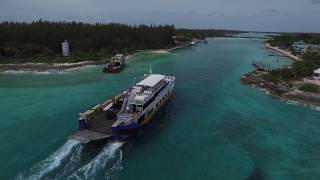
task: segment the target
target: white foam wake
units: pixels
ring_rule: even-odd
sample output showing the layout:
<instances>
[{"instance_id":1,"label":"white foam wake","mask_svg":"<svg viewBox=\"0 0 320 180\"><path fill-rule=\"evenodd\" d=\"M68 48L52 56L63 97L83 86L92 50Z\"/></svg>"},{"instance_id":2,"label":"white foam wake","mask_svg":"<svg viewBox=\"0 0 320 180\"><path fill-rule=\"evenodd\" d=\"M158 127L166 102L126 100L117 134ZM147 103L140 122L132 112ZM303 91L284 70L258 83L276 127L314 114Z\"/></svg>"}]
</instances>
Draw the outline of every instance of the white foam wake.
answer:
<instances>
[{"instance_id":1,"label":"white foam wake","mask_svg":"<svg viewBox=\"0 0 320 180\"><path fill-rule=\"evenodd\" d=\"M62 164L63 160L68 156L77 145L80 145L79 141L69 140L67 142L56 151L47 158L34 166L28 171L18 175L16 179L28 179L32 180L35 179L39 179L53 170Z\"/></svg>"},{"instance_id":2,"label":"white foam wake","mask_svg":"<svg viewBox=\"0 0 320 180\"><path fill-rule=\"evenodd\" d=\"M115 157L115 153L119 150L123 143L117 142L116 143L112 143L105 146L101 152L92 160L87 164L83 166L71 175L68 179L94 179L95 174L106 167L108 161L109 161Z\"/></svg>"},{"instance_id":3,"label":"white foam wake","mask_svg":"<svg viewBox=\"0 0 320 180\"><path fill-rule=\"evenodd\" d=\"M111 168L108 170L106 172L104 176L104 178L108 180L111 179L116 179L113 177L116 177L120 172L123 168L122 163L122 157L123 155L122 150L120 150L119 157L113 164Z\"/></svg>"}]
</instances>

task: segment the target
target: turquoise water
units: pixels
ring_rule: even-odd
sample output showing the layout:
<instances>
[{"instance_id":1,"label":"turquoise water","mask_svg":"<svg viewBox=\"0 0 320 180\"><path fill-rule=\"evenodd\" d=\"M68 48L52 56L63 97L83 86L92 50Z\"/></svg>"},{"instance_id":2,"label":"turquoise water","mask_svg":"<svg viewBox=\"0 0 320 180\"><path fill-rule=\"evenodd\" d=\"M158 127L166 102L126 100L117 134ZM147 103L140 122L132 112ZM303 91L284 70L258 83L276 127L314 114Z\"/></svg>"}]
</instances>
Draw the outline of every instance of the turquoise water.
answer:
<instances>
[{"instance_id":1,"label":"turquoise water","mask_svg":"<svg viewBox=\"0 0 320 180\"><path fill-rule=\"evenodd\" d=\"M242 74L252 70L251 63L252 59L262 59L285 64L290 62L287 58L270 56L276 52L264 48L260 40L250 39L214 38L206 45L200 45L192 49L181 50L173 54L148 54L136 56L128 61L128 67L120 74L103 74L100 67L90 67L58 74L34 74L30 73L14 74L0 74L0 144L0 179L117 179L121 180L136 179L231 179L320 179L320 112L303 106L275 99L256 89L241 85L239 79ZM84 147L76 142L66 140L76 130L78 113L117 94L133 83L135 79L146 73L151 63L154 73L175 74L176 78L175 94L169 104L157 114L154 120L135 140L125 144L116 143L110 144L96 144Z\"/></svg>"}]
</instances>

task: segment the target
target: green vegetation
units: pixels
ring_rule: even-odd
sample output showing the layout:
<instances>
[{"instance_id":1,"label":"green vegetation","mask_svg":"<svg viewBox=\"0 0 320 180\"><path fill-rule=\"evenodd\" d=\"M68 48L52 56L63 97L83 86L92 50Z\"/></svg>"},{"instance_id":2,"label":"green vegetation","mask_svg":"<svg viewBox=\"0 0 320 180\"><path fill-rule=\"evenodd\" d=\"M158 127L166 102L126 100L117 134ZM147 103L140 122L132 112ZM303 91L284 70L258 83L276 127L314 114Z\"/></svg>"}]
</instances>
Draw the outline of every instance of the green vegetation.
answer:
<instances>
[{"instance_id":1,"label":"green vegetation","mask_svg":"<svg viewBox=\"0 0 320 180\"><path fill-rule=\"evenodd\" d=\"M293 62L292 67L293 68L287 69L288 68L273 70L265 76L266 79L274 82L285 81L289 81L294 78L298 78L310 76L312 75L314 70L320 68L320 52L314 51L316 52L309 52L309 51L306 53L301 55L303 60L301 61L297 61ZM306 42L308 44L320 44L320 34L312 33L308 34L304 33L297 34L295 33L287 33L279 36L275 36L271 39L268 42L273 46L277 46L283 49L291 49L292 51L291 46L294 41L295 42L302 40Z\"/></svg>"},{"instance_id":2,"label":"green vegetation","mask_svg":"<svg viewBox=\"0 0 320 180\"><path fill-rule=\"evenodd\" d=\"M299 87L299 90L306 92L320 93L320 87L316 85L312 84L307 83L309 84L303 84L303 85Z\"/></svg>"},{"instance_id":3,"label":"green vegetation","mask_svg":"<svg viewBox=\"0 0 320 180\"><path fill-rule=\"evenodd\" d=\"M0 64L21 63L26 63L30 62L37 63L74 63L84 61L94 61L106 59L112 57L112 54L105 52L90 52L92 53L78 52L78 51L71 54L71 55L67 57L63 57L62 55L58 54L54 54L52 55L44 53L32 55L31 56L13 57L1 57L0 55Z\"/></svg>"},{"instance_id":4,"label":"green vegetation","mask_svg":"<svg viewBox=\"0 0 320 180\"><path fill-rule=\"evenodd\" d=\"M50 22L41 20L33 23L26 23L4 22L0 24L0 63L42 62L76 62L86 60L97 60L104 58L116 53L125 53L134 51L140 49L150 49L165 48L174 46L174 42L171 36L175 35L175 28L173 25L155 26L148 26L144 25L132 26L121 24L90 24L78 22ZM65 40L69 40L72 55L69 57L61 57L61 42Z\"/></svg>"},{"instance_id":5,"label":"green vegetation","mask_svg":"<svg viewBox=\"0 0 320 180\"><path fill-rule=\"evenodd\" d=\"M149 26L145 25L137 25L133 26L122 24L113 23L107 24L93 24L78 22L52 22L39 20L31 23L6 22L0 23L0 63L14 63L37 62L55 63L70 62L75 62L91 60L98 60L110 57L116 53L128 53L144 49L151 49L170 48L177 45L181 45L194 38L201 38L217 36L226 36L226 33L233 33L233 31L213 30L215 29L203 30L177 29L172 25ZM69 41L72 56L66 57L61 57L61 43L65 40ZM173 39L174 35L180 38Z\"/></svg>"},{"instance_id":6,"label":"green vegetation","mask_svg":"<svg viewBox=\"0 0 320 180\"><path fill-rule=\"evenodd\" d=\"M265 79L270 81L277 82L282 81L280 80L287 81L288 81L294 78L299 78L303 77L310 76L312 75L314 70L320 68L320 54L318 53L308 53L303 55L303 60L301 61L297 61L293 62L292 66L293 67L289 69L287 68L278 69L270 71L265 77Z\"/></svg>"},{"instance_id":7,"label":"green vegetation","mask_svg":"<svg viewBox=\"0 0 320 180\"><path fill-rule=\"evenodd\" d=\"M271 44L270 45L279 47L283 49L291 49L291 45L295 42L302 40L308 44L320 44L320 34L316 33L298 33L300 34L294 33L284 33L286 34L282 34L279 36L275 36L267 42Z\"/></svg>"},{"instance_id":8,"label":"green vegetation","mask_svg":"<svg viewBox=\"0 0 320 180\"><path fill-rule=\"evenodd\" d=\"M264 78L269 81L274 82L278 83L276 82L286 81L286 82L293 78L293 73L291 69L283 68L282 69L278 69L270 71L268 74L264 75Z\"/></svg>"}]
</instances>

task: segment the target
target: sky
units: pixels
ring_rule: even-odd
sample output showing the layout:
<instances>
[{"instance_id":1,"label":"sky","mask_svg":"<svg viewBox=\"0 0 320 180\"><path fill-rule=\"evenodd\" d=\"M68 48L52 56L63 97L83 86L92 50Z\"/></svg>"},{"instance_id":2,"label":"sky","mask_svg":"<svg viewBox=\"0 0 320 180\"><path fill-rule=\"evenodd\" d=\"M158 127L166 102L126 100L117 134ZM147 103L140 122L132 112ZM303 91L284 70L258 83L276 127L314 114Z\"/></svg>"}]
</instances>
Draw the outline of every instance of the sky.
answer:
<instances>
[{"instance_id":1,"label":"sky","mask_svg":"<svg viewBox=\"0 0 320 180\"><path fill-rule=\"evenodd\" d=\"M29 22L41 19L56 21L82 21L91 23L100 22L117 22L129 24L173 24L179 28L205 28L226 29L260 31L287 32L320 32L320 0L0 0L0 21L20 21Z\"/></svg>"}]
</instances>

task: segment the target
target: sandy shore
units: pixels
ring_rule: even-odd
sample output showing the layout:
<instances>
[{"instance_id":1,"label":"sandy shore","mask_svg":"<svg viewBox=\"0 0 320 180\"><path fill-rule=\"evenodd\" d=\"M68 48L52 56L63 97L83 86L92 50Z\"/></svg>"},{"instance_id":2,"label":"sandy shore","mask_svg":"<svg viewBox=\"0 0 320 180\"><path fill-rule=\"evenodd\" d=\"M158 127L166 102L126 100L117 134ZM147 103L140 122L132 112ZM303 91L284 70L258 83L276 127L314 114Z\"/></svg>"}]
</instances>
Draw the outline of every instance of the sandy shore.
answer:
<instances>
[{"instance_id":1,"label":"sandy shore","mask_svg":"<svg viewBox=\"0 0 320 180\"><path fill-rule=\"evenodd\" d=\"M56 71L60 71L78 68L82 67L100 65L106 64L111 60L109 59L105 59L107 60L93 61L86 61L74 63L34 63L14 64L0 64L0 72L11 71L17 71L22 72L20 71L31 72L35 72ZM178 46L168 49L156 49L138 50L133 53L129 54L127 58L129 59L133 56L143 53L170 53L175 51L176 50L186 47L188 44L184 45Z\"/></svg>"},{"instance_id":2,"label":"sandy shore","mask_svg":"<svg viewBox=\"0 0 320 180\"><path fill-rule=\"evenodd\" d=\"M279 52L284 55L288 57L293 60L297 61L301 61L301 57L300 59L299 57L292 54L291 52L281 49L280 48L271 46L269 43L265 43L265 45L264 43L265 47L272 49Z\"/></svg>"},{"instance_id":3,"label":"sandy shore","mask_svg":"<svg viewBox=\"0 0 320 180\"><path fill-rule=\"evenodd\" d=\"M77 68L88 66L102 65L108 63L109 61L109 59L105 60L95 61L86 61L74 63L51 63L53 64L45 63L34 63L14 64L0 64L0 71L4 72L7 71L17 71L36 72L41 72L50 71L52 70L59 71Z\"/></svg>"}]
</instances>

